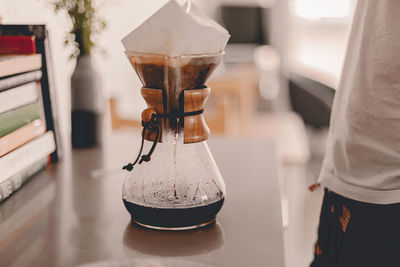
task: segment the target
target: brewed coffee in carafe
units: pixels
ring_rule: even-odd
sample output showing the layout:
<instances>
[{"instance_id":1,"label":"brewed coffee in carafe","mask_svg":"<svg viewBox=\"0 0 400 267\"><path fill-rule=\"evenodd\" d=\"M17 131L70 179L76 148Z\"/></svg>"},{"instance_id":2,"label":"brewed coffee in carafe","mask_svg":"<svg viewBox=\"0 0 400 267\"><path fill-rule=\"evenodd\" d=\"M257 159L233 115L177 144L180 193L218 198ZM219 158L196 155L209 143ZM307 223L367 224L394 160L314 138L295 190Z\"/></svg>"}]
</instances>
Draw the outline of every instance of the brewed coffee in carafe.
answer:
<instances>
[{"instance_id":1,"label":"brewed coffee in carafe","mask_svg":"<svg viewBox=\"0 0 400 267\"><path fill-rule=\"evenodd\" d=\"M185 55L173 57L157 54L145 54L126 51L128 58L140 78L143 85L141 92L149 108L142 112L142 144L138 155L135 160L124 167L129 173L124 184L122 197L125 205L131 216L133 222L146 227L157 229L169 229L174 230L198 228L209 224L214 221L224 202L225 196L225 185L220 173L207 145L206 141L209 135L209 130L203 118L204 104L210 93L210 89L205 85L208 78L220 61L223 53L195 55Z\"/></svg>"}]
</instances>

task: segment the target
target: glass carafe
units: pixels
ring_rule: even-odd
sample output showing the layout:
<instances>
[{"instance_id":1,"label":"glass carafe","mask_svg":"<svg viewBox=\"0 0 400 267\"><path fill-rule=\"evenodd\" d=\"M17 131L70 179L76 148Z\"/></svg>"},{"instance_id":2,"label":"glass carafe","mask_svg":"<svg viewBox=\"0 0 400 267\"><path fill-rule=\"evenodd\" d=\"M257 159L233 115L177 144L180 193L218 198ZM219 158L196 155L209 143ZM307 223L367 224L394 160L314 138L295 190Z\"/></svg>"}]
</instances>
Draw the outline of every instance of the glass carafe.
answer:
<instances>
[{"instance_id":1,"label":"glass carafe","mask_svg":"<svg viewBox=\"0 0 400 267\"><path fill-rule=\"evenodd\" d=\"M143 226L156 229L177 230L191 229L208 225L214 221L223 204L226 193L224 182L205 140L209 137L209 130L203 118L204 103L210 94L210 89L205 86L206 81L221 59L222 53L202 55L187 55L175 57L153 54L146 54L126 52L129 59L143 83L142 94L147 103L149 108L142 113L142 124L144 128L142 134L142 147L135 162L129 164L123 168L130 171L124 184L122 197L125 205L131 216L133 222Z\"/></svg>"}]
</instances>

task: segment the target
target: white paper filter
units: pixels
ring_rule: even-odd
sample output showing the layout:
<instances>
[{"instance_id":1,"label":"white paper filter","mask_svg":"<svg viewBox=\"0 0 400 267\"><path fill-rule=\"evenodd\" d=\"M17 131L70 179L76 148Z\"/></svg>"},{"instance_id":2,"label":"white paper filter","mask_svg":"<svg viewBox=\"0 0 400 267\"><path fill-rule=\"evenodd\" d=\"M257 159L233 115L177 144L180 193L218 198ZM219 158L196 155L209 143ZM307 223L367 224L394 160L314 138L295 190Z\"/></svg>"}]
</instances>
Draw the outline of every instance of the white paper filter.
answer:
<instances>
[{"instance_id":1,"label":"white paper filter","mask_svg":"<svg viewBox=\"0 0 400 267\"><path fill-rule=\"evenodd\" d=\"M192 3L190 10L187 14L186 10L188 4L181 5L174 0L171 0L150 17L142 24L121 40L126 50L130 52L149 53L161 54L173 57L188 54L204 54L215 53L223 51L230 37L228 31L201 11L197 6Z\"/></svg>"}]
</instances>

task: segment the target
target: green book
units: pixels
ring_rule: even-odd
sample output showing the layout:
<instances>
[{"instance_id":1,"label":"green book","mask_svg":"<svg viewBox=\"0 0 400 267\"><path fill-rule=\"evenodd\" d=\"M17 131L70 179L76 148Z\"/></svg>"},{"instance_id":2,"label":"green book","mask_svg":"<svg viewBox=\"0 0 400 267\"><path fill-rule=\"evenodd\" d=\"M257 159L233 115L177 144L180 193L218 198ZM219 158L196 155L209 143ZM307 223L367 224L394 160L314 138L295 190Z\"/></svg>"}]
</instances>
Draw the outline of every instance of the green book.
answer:
<instances>
[{"instance_id":1,"label":"green book","mask_svg":"<svg viewBox=\"0 0 400 267\"><path fill-rule=\"evenodd\" d=\"M9 133L10 133L31 122L41 117L41 105L39 101L35 103L31 104L6 112L0 114L0 137L4 136Z\"/></svg>"}]
</instances>

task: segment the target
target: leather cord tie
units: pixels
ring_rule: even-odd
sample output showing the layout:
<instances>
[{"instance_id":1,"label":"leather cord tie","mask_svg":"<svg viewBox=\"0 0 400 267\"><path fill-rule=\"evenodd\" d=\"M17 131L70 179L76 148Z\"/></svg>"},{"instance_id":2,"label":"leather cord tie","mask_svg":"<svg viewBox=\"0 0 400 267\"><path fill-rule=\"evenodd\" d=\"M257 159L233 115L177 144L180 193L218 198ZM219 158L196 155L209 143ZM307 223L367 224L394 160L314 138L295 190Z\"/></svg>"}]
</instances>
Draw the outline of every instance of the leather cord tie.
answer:
<instances>
[{"instance_id":1,"label":"leather cord tie","mask_svg":"<svg viewBox=\"0 0 400 267\"><path fill-rule=\"evenodd\" d=\"M168 113L164 114L160 114L156 113L154 109L145 109L142 114L142 127L143 125L142 133L141 144L139 152L137 157L135 161L124 166L122 169L131 172L136 164L141 164L144 162L149 162L154 151L160 138L161 132L160 126L158 124L158 119L163 118L181 118L189 116L201 115L204 111L203 109L201 110L183 113L177 110L174 110ZM147 130L156 130L156 137L150 150L147 155L142 155L144 145L145 135Z\"/></svg>"},{"instance_id":2,"label":"leather cord tie","mask_svg":"<svg viewBox=\"0 0 400 267\"><path fill-rule=\"evenodd\" d=\"M186 117L199 115L203 113L204 111L204 109L203 109L195 111L189 112L187 112L183 113L178 110L172 110L171 112L164 114L156 114L156 117L159 118L182 118Z\"/></svg>"}]
</instances>

